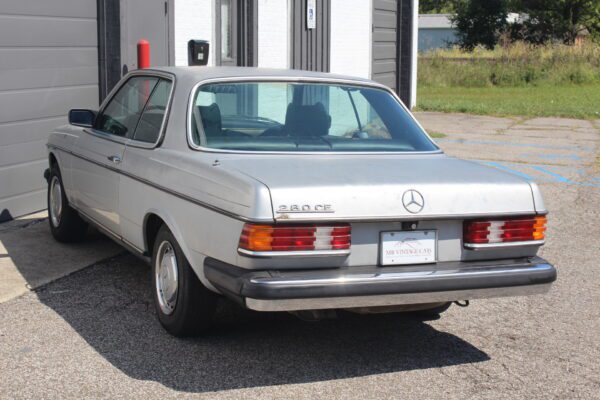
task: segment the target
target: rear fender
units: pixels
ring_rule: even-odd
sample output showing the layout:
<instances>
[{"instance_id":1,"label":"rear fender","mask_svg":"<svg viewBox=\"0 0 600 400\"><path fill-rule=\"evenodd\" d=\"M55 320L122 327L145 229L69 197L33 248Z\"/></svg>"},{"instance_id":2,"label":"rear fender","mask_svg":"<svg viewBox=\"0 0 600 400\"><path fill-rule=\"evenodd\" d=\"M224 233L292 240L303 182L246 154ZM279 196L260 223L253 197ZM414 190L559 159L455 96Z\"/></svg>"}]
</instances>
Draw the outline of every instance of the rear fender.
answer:
<instances>
[{"instance_id":1,"label":"rear fender","mask_svg":"<svg viewBox=\"0 0 600 400\"><path fill-rule=\"evenodd\" d=\"M143 226L144 238L144 246L151 258L153 249L149 249L148 242L145 234L148 220L150 215L153 214L159 217L167 227L176 239L186 258L190 264L196 275L203 285L213 291L218 292L218 291L205 277L203 269L204 260L206 256L192 250L188 245L184 238L184 236L173 216L169 211L154 209L148 209L145 215Z\"/></svg>"}]
</instances>

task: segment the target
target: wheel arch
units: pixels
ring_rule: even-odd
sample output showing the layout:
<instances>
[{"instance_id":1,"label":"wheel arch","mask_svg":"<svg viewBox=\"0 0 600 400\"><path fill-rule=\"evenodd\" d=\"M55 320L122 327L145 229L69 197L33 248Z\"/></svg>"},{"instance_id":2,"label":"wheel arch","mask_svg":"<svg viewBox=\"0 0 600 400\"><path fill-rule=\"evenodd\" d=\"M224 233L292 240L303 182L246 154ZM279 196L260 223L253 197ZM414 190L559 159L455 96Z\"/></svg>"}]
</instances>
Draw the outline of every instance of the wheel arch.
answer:
<instances>
[{"instance_id":1,"label":"wheel arch","mask_svg":"<svg viewBox=\"0 0 600 400\"><path fill-rule=\"evenodd\" d=\"M147 211L144 217L143 226L144 249L151 258L156 237L162 225L166 226L176 239L179 246L190 264L196 275L201 280L202 284L213 291L218 292L210 282L205 278L203 265L204 257L199 257L198 253L193 254L192 250L188 248L187 242L185 241L182 233L172 216L165 212L153 209Z\"/></svg>"},{"instance_id":2,"label":"wheel arch","mask_svg":"<svg viewBox=\"0 0 600 400\"><path fill-rule=\"evenodd\" d=\"M48 156L49 166L51 167L55 166L59 168L58 158L57 157L53 151L50 151Z\"/></svg>"}]
</instances>

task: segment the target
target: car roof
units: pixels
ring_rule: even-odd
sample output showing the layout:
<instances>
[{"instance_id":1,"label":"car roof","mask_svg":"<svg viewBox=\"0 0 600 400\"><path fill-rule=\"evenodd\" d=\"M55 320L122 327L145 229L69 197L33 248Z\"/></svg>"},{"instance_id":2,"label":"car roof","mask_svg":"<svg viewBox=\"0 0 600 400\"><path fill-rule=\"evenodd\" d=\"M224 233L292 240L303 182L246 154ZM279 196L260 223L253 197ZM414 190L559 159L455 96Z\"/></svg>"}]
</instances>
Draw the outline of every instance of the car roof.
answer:
<instances>
[{"instance_id":1,"label":"car roof","mask_svg":"<svg viewBox=\"0 0 600 400\"><path fill-rule=\"evenodd\" d=\"M336 79L354 81L358 83L369 83L373 84L374 82L368 79L343 75L320 72L286 69L257 68L253 67L216 67L194 66L187 66L183 67L160 67L150 68L149 70L159 71L169 73L174 75L179 79L187 81L199 81L208 79L256 77L276 77L303 78Z\"/></svg>"}]
</instances>

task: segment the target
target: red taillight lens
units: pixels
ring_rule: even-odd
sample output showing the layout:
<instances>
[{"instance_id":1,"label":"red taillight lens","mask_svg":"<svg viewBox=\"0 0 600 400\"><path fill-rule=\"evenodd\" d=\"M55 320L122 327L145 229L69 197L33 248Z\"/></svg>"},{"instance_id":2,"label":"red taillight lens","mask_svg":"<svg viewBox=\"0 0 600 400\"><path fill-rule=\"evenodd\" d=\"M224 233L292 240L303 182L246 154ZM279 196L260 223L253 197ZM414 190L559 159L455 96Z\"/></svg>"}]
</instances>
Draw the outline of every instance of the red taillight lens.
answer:
<instances>
[{"instance_id":1,"label":"red taillight lens","mask_svg":"<svg viewBox=\"0 0 600 400\"><path fill-rule=\"evenodd\" d=\"M301 251L324 250L345 250L350 248L351 240L351 226L346 224L334 225L290 225L278 226L247 224L244 225L240 238L239 248L252 251Z\"/></svg>"},{"instance_id":2,"label":"red taillight lens","mask_svg":"<svg viewBox=\"0 0 600 400\"><path fill-rule=\"evenodd\" d=\"M464 222L464 227L463 240L465 244L480 244L527 241L539 241L545 239L546 224L547 220L545 216L532 216L526 217L488 220L473 220Z\"/></svg>"}]
</instances>

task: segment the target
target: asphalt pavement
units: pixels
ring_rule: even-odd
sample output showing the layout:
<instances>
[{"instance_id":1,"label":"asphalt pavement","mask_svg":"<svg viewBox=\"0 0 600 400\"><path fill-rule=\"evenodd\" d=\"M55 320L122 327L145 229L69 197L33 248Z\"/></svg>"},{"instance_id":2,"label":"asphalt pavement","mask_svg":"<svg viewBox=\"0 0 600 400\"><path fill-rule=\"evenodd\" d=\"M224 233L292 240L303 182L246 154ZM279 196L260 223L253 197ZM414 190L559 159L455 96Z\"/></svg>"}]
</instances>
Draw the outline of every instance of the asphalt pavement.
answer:
<instances>
[{"instance_id":1,"label":"asphalt pavement","mask_svg":"<svg viewBox=\"0 0 600 400\"><path fill-rule=\"evenodd\" d=\"M13 223L10 229L0 229L0 259L11 259L10 277L22 270L20 279L43 285L15 298L0 300L0 399L27 398L133 398L158 399L195 397L220 398L343 398L443 399L600 398L600 161L600 121L479 117L460 114L419 113L417 117L429 131L448 134L436 142L448 153L538 180L550 212L547 243L540 254L558 266L559 279L547 295L473 301L468 308L453 306L438 320L424 322L395 314L362 316L347 313L336 319L307 323L287 314L247 312L226 301L220 303L216 327L204 337L181 340L167 335L156 321L150 295L149 268L134 257L114 248L97 234L84 245L94 250L92 266L81 269L83 257L90 257L89 252L69 253L75 266L46 280L39 277L44 268L53 272L45 221L28 224ZM5 279L8 268L0 268L0 280ZM60 258L67 248L51 253ZM35 266L36 254L42 260Z\"/></svg>"}]
</instances>

